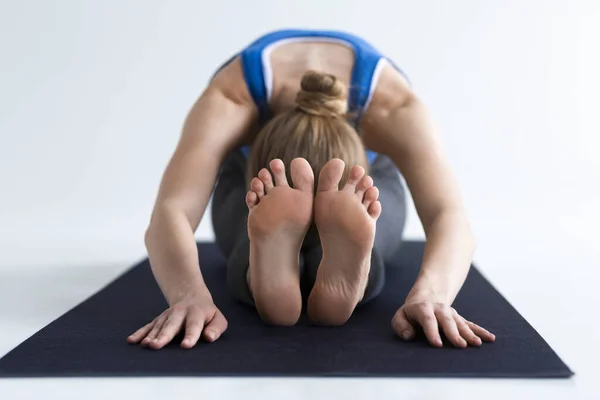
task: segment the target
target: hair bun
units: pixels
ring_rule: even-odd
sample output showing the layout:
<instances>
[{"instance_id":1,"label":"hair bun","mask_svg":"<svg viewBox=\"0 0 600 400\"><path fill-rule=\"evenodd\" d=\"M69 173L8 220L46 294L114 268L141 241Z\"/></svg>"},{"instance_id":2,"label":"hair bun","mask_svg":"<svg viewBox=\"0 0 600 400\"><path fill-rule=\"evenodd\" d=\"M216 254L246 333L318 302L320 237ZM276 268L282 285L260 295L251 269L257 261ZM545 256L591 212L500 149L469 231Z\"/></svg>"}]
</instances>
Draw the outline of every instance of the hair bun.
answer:
<instances>
[{"instance_id":1,"label":"hair bun","mask_svg":"<svg viewBox=\"0 0 600 400\"><path fill-rule=\"evenodd\" d=\"M318 116L339 117L344 117L348 110L347 99L348 95L346 85L333 75L312 71L308 71L303 76L301 82L301 88L296 97L297 108L305 113Z\"/></svg>"}]
</instances>

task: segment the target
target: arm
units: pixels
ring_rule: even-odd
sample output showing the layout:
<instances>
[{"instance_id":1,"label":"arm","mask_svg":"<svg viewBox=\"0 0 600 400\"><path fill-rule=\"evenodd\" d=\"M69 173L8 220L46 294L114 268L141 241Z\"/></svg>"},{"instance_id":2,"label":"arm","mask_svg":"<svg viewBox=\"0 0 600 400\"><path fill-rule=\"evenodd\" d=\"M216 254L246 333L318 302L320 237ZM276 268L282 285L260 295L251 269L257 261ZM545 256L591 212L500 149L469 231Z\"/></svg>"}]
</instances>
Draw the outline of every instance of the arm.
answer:
<instances>
[{"instance_id":1,"label":"arm","mask_svg":"<svg viewBox=\"0 0 600 400\"><path fill-rule=\"evenodd\" d=\"M175 303L190 292L208 292L199 268L196 241L194 234L208 204L220 165L228 151L243 139L242 135L249 130L249 124L253 113L247 106L237 103L220 90L211 88L205 92L194 106L185 123L180 141L174 154L165 171L150 224L146 234L146 244L155 277L169 304Z\"/></svg>"},{"instance_id":2,"label":"arm","mask_svg":"<svg viewBox=\"0 0 600 400\"><path fill-rule=\"evenodd\" d=\"M380 83L381 90L375 94L370 110L367 115L365 131L372 133L365 137L366 145L376 151L382 151L390 156L402 172L412 195L427 238L424 256L418 277L407 297L406 305L416 304L424 310L429 307L428 312L415 317L425 330L432 344L441 345L437 325L424 323L433 317L439 321L448 336L457 336L454 344L463 346L458 334L464 327L449 308L463 284L470 267L475 246L475 240L462 201L456 181L445 157L433 123L424 105L410 90L402 77L390 67L382 75ZM405 336L414 336L414 332L401 322L399 333L409 330ZM455 320L454 327L446 326L449 318ZM411 322L407 315L404 322Z\"/></svg>"},{"instance_id":3,"label":"arm","mask_svg":"<svg viewBox=\"0 0 600 400\"><path fill-rule=\"evenodd\" d=\"M249 131L254 111L246 105L238 103L219 88L209 88L200 98L191 111L184 126L182 136L176 150L165 171L149 227L146 234L146 241L153 272L169 304L173 304L191 292L201 292L208 293L198 266L197 248L194 234L208 204L220 165L227 153L244 139L243 135Z\"/></svg>"},{"instance_id":4,"label":"arm","mask_svg":"<svg viewBox=\"0 0 600 400\"><path fill-rule=\"evenodd\" d=\"M427 240L421 270L408 298L414 300L423 298L432 301L448 304L453 302L465 279L470 266L475 246L475 241L459 192L457 184L443 153L433 125L426 109L417 97L411 94L391 111L383 128L388 132L390 156L402 172L413 197L418 215L422 223Z\"/></svg>"},{"instance_id":5,"label":"arm","mask_svg":"<svg viewBox=\"0 0 600 400\"><path fill-rule=\"evenodd\" d=\"M169 343L180 330L185 330L185 337L182 346L188 348L193 347L203 332L206 340L215 341L227 327L227 321L214 304L202 276L198 263L198 256L194 233L204 213L213 189L220 165L229 151L245 142L257 116L257 112L243 81L241 63L235 61L218 74L193 107L185 122L179 143L164 173L149 226L146 232L145 240L153 273L169 305L168 309L153 321L140 329L128 339L130 343L139 343L158 349Z\"/></svg>"}]
</instances>

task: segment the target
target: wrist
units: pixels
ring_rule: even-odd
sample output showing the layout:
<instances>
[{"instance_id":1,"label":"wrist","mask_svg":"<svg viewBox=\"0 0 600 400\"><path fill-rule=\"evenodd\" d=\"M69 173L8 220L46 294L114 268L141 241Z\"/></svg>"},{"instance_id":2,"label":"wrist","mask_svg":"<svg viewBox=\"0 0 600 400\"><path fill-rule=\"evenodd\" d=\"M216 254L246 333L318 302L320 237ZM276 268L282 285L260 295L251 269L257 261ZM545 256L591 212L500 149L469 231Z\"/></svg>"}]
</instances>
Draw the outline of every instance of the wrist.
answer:
<instances>
[{"instance_id":1,"label":"wrist","mask_svg":"<svg viewBox=\"0 0 600 400\"><path fill-rule=\"evenodd\" d=\"M169 305L173 305L180 302L192 299L201 299L205 300L212 301L212 296L206 285L202 282L191 285L187 285L179 290L170 294L167 298Z\"/></svg>"},{"instance_id":2,"label":"wrist","mask_svg":"<svg viewBox=\"0 0 600 400\"><path fill-rule=\"evenodd\" d=\"M442 293L437 292L434 290L427 290L420 289L416 290L411 290L407 296L405 300L405 304L420 303L425 302L434 303L449 304L448 296Z\"/></svg>"},{"instance_id":3,"label":"wrist","mask_svg":"<svg viewBox=\"0 0 600 400\"><path fill-rule=\"evenodd\" d=\"M452 303L452 300L449 292L441 287L442 286L428 280L423 278L417 280L405 299L405 304L413 303L426 302L447 304L448 305Z\"/></svg>"}]
</instances>

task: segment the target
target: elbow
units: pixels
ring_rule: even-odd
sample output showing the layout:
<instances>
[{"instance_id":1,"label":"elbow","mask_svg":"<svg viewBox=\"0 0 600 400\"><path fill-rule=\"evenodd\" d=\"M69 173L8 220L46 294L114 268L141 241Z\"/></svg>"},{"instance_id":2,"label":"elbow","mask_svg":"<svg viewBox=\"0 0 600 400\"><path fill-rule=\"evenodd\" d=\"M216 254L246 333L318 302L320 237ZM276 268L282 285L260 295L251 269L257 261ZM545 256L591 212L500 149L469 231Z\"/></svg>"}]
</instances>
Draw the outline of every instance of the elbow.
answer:
<instances>
[{"instance_id":1,"label":"elbow","mask_svg":"<svg viewBox=\"0 0 600 400\"><path fill-rule=\"evenodd\" d=\"M460 236L465 248L472 254L475 252L477 244L476 238L469 221L466 215L463 214L460 219L457 223L458 229L460 232Z\"/></svg>"},{"instance_id":2,"label":"elbow","mask_svg":"<svg viewBox=\"0 0 600 400\"><path fill-rule=\"evenodd\" d=\"M452 217L454 228L455 233L460 239L463 249L471 254L475 253L476 245L476 239L469 220L465 213L461 212L462 213L457 213Z\"/></svg>"},{"instance_id":3,"label":"elbow","mask_svg":"<svg viewBox=\"0 0 600 400\"><path fill-rule=\"evenodd\" d=\"M152 248L154 243L156 243L157 238L159 230L154 221L154 217L153 215L153 219L148 226L145 232L144 237L144 243L147 250L148 252Z\"/></svg>"},{"instance_id":4,"label":"elbow","mask_svg":"<svg viewBox=\"0 0 600 400\"><path fill-rule=\"evenodd\" d=\"M150 223L146 229L144 236L144 241L145 245L148 250L156 243L161 241L167 230L174 225L177 219L177 209L167 204L158 203L155 207L152 214Z\"/></svg>"},{"instance_id":5,"label":"elbow","mask_svg":"<svg viewBox=\"0 0 600 400\"><path fill-rule=\"evenodd\" d=\"M151 247L151 243L153 242L153 238L155 235L152 223L150 223L144 234L144 243L147 250Z\"/></svg>"},{"instance_id":6,"label":"elbow","mask_svg":"<svg viewBox=\"0 0 600 400\"><path fill-rule=\"evenodd\" d=\"M474 234L472 230L469 225L466 235L465 233L465 240L467 244L472 255L473 254L474 254L476 250L477 246L477 242Z\"/></svg>"},{"instance_id":7,"label":"elbow","mask_svg":"<svg viewBox=\"0 0 600 400\"><path fill-rule=\"evenodd\" d=\"M424 224L424 226L427 236L441 234L446 235L446 234L456 238L460 238L463 247L470 252L474 253L476 249L476 238L468 218L464 211L448 210L437 213L435 217L430 220L428 224Z\"/></svg>"}]
</instances>

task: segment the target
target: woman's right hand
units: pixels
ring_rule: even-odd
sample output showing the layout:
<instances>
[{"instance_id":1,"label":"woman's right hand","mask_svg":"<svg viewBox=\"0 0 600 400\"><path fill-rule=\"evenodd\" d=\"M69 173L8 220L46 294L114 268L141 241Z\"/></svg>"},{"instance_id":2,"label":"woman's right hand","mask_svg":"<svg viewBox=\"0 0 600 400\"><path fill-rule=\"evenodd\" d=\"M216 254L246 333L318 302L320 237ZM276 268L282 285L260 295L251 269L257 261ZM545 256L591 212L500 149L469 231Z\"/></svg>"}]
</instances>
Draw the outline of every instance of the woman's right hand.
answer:
<instances>
[{"instance_id":1,"label":"woman's right hand","mask_svg":"<svg viewBox=\"0 0 600 400\"><path fill-rule=\"evenodd\" d=\"M201 336L208 342L215 342L227 328L228 323L225 317L215 305L210 295L194 294L175 303L151 322L138 330L126 340L133 345L139 343L145 347L149 347L156 350L160 349L172 341L180 331L184 330L184 338L180 347L188 349L194 347Z\"/></svg>"}]
</instances>

